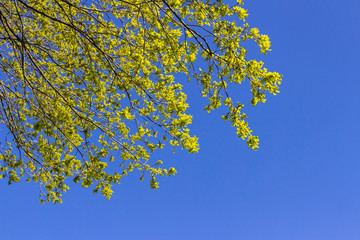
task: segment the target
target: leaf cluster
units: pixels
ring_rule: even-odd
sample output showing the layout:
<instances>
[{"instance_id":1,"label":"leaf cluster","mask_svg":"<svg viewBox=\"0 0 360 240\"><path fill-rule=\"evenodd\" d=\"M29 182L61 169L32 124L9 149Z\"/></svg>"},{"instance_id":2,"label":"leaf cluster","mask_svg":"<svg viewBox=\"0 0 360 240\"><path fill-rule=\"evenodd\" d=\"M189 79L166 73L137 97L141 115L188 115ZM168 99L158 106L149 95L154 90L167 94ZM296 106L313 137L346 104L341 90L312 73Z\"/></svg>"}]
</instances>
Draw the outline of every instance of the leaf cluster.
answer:
<instances>
[{"instance_id":1,"label":"leaf cluster","mask_svg":"<svg viewBox=\"0 0 360 240\"><path fill-rule=\"evenodd\" d=\"M270 42L268 37L246 23L247 12L239 1L231 7L220 0L213 1L187 0L91 0L9 0L0 2L0 123L9 130L11 140L0 148L0 177L8 179L9 183L18 182L23 177L28 181L40 182L41 201L61 202L62 193L69 189L65 181L69 178L85 187L92 186L94 192L100 192L109 199L112 194L112 186L119 183L123 177L135 170L140 172L140 180L149 175L151 188L158 188L157 176L170 176L176 174L176 169L163 167L163 161L154 162L150 158L151 152L169 146L174 150L179 147L193 154L199 150L198 138L191 135L188 127L193 117L187 113L187 95L182 89L181 79L175 79L175 74L183 73L192 81L197 81L203 96L209 101L205 108L208 112L225 105L227 112L222 118L233 125L239 138L246 139L249 148L257 150L259 137L253 135L242 109L244 105L233 101L228 92L228 85L246 82L250 85L252 95L251 104L255 106L259 102L265 102L265 93L277 94L282 75L275 72L269 72L260 61L246 59L246 51L240 43L251 40L260 46L260 53L266 54L270 49ZM196 67L199 60L206 62L207 69ZM116 171L109 171L109 165L113 162L117 163Z\"/></svg>"}]
</instances>

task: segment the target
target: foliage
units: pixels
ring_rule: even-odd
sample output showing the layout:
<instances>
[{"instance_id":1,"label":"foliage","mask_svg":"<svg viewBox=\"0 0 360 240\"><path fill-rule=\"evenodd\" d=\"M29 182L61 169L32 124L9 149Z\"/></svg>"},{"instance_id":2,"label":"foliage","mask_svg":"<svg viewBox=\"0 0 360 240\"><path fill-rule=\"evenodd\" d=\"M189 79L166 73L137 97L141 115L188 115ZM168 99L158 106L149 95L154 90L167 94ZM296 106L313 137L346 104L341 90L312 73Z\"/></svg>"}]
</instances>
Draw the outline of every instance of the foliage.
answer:
<instances>
[{"instance_id":1,"label":"foliage","mask_svg":"<svg viewBox=\"0 0 360 240\"><path fill-rule=\"evenodd\" d=\"M157 175L170 176L176 173L175 169L161 167L162 161L150 161L150 153L168 144L174 148L180 147L191 153L198 152L198 138L190 135L188 126L192 120L192 116L186 113L188 105L179 79L174 77L185 73L189 80L197 81L203 97L209 100L204 110L210 111L224 105L227 112L222 118L235 126L238 137L247 141L248 147L257 150L259 138L253 135L242 109L244 105L232 100L227 92L228 84L249 83L252 95L251 104L255 105L259 102L265 102L265 91L276 95L282 76L275 72L268 72L261 61L247 60L245 56L247 52L240 43L251 40L257 43L264 55L271 49L268 36L260 34L258 29L250 27L245 21L248 14L240 0L233 7L220 0L91 0L9 0L0 2L0 124L8 129L10 138L0 149L0 177L8 179L9 183L18 182L23 177L28 181L39 182L41 187L41 201L61 202L61 194L70 188L64 182L69 178L85 187L93 186L94 192L100 192L108 198L112 195L111 187L133 170L139 170L142 181L149 173L151 188L158 188ZM118 167L114 173L107 166L111 161L116 161ZM206 62L206 69L200 69L197 65L201 61Z\"/></svg>"}]
</instances>

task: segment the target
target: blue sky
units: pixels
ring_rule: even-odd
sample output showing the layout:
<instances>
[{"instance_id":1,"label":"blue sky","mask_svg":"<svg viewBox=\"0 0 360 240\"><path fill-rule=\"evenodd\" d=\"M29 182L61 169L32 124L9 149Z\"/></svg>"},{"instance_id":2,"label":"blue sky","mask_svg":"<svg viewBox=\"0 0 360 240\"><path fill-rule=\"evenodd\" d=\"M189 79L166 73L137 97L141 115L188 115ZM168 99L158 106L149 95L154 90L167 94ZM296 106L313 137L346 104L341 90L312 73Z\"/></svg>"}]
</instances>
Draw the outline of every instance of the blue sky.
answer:
<instances>
[{"instance_id":1,"label":"blue sky","mask_svg":"<svg viewBox=\"0 0 360 240\"><path fill-rule=\"evenodd\" d=\"M154 192L147 183L139 182L137 176L127 176L121 185L114 187L115 193L111 200L107 200L99 194L95 195L91 191L74 185L64 197L61 205L39 204L39 187L35 184L20 183L9 187L4 180L0 182L0 239L8 240L33 239L121 239L134 240L153 239L196 240L200 239L293 240L360 240L360 97L358 92L360 87L359 75L360 35L360 0L315 0L311 1L265 0L246 0L245 7L250 11L248 22L270 36L273 51L264 59L267 67L284 75L284 80L278 96L268 98L267 102L249 110L248 116L252 127L261 140L260 149L256 152L247 149L245 142L238 140L232 128L220 119L220 112L209 114L202 112L203 103L198 92L193 90L189 100L194 117L192 132L200 138L200 152L193 156L180 151L175 154L158 156L177 168L178 174L174 177L161 179L160 188ZM241 87L232 90L233 96L243 91Z\"/></svg>"}]
</instances>

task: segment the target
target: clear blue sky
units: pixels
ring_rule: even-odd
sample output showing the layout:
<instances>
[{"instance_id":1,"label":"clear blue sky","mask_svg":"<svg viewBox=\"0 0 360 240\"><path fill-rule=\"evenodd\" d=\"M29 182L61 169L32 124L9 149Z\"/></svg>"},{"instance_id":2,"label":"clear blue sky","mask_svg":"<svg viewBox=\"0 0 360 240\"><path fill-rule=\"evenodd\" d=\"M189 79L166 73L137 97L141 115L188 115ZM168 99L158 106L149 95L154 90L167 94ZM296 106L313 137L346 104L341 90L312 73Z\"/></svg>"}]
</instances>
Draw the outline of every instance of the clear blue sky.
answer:
<instances>
[{"instance_id":1,"label":"clear blue sky","mask_svg":"<svg viewBox=\"0 0 360 240\"><path fill-rule=\"evenodd\" d=\"M202 104L199 100L199 93L194 91L188 102L194 106L190 109L195 115L192 132L200 138L201 150L197 155L189 155L181 151L174 155L159 156L177 168L178 174L174 177L161 179L160 188L155 191L150 189L147 183L142 183L134 176L127 177L122 184L114 188L115 194L110 201L90 190L74 185L64 197L64 203L60 205L39 204L37 184L22 183L8 186L5 181L0 181L0 240L71 239L182 240L216 239L277 240L360 240L360 83L359 75L360 67L360 0L314 0L310 1L268 0L246 0L245 7L250 10L249 23L270 36L273 51L264 59L268 68L283 73L284 79L279 96L269 98L267 102L252 109L248 115L253 128L261 139L261 149L256 152L247 149L245 142L239 141L229 125L221 121L216 111L210 115L201 112ZM242 92L241 87L232 91L233 95Z\"/></svg>"}]
</instances>

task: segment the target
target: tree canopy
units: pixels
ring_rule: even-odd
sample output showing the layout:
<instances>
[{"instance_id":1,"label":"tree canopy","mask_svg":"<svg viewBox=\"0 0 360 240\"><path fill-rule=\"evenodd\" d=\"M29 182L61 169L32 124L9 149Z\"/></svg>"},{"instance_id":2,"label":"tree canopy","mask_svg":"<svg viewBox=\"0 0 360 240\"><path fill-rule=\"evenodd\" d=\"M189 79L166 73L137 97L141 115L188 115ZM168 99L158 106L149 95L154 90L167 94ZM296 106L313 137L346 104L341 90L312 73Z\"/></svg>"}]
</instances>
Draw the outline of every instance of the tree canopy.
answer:
<instances>
[{"instance_id":1,"label":"tree canopy","mask_svg":"<svg viewBox=\"0 0 360 240\"><path fill-rule=\"evenodd\" d=\"M250 149L258 149L258 137L253 135L243 111L244 104L232 99L228 92L229 88L243 83L250 86L252 97L249 101L253 105L265 101L265 93L277 94L282 75L268 71L263 62L246 58L247 51L241 42L254 41L259 47L260 53L265 54L270 50L270 42L267 35L260 34L258 29L250 27L246 21L247 13L241 0L232 5L220 0L9 0L0 2L0 115L1 133L4 137L0 150L0 178L7 179L11 183L23 179L40 183L40 201L61 202L62 193L69 189L67 179L71 179L85 187L93 187L94 192L100 192L109 199L112 194L112 185L119 183L124 176L135 170L140 172L140 180L150 179L151 188L158 188L157 176L170 176L176 173L175 167L163 168L162 161L151 159L151 152L165 147L182 148L193 154L198 151L198 138L191 135L188 127L193 117L187 113L187 95L181 88L187 81L197 81L202 95L209 102L203 109L210 111L222 107L227 112L221 117L235 127L238 138L245 139ZM118 168L114 171L107 166L112 161Z\"/></svg>"}]
</instances>

